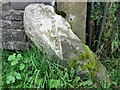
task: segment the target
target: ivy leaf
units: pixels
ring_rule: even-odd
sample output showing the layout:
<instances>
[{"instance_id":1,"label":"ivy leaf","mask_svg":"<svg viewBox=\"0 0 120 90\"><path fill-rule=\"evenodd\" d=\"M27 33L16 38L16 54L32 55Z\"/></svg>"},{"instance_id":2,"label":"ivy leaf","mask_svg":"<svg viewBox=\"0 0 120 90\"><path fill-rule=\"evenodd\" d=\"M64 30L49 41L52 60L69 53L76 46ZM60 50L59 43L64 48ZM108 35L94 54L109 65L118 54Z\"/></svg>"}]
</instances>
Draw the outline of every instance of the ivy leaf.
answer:
<instances>
[{"instance_id":1,"label":"ivy leaf","mask_svg":"<svg viewBox=\"0 0 120 90\"><path fill-rule=\"evenodd\" d=\"M25 64L20 64L20 65L19 69L22 70L25 68Z\"/></svg>"},{"instance_id":2,"label":"ivy leaf","mask_svg":"<svg viewBox=\"0 0 120 90\"><path fill-rule=\"evenodd\" d=\"M21 54L17 54L17 60L21 60L22 59L22 55Z\"/></svg>"},{"instance_id":3,"label":"ivy leaf","mask_svg":"<svg viewBox=\"0 0 120 90\"><path fill-rule=\"evenodd\" d=\"M11 66L13 66L17 64L18 62L18 60L16 59L11 62Z\"/></svg>"},{"instance_id":4,"label":"ivy leaf","mask_svg":"<svg viewBox=\"0 0 120 90\"><path fill-rule=\"evenodd\" d=\"M8 78L5 79L7 79L6 83L8 84L16 82L15 81L15 77L10 75L6 77Z\"/></svg>"},{"instance_id":5,"label":"ivy leaf","mask_svg":"<svg viewBox=\"0 0 120 90\"><path fill-rule=\"evenodd\" d=\"M16 53L14 53L14 54L9 56L8 59L8 61L11 61L16 59Z\"/></svg>"},{"instance_id":6,"label":"ivy leaf","mask_svg":"<svg viewBox=\"0 0 120 90\"><path fill-rule=\"evenodd\" d=\"M15 76L17 79L21 79L21 74L16 72L15 71Z\"/></svg>"},{"instance_id":7,"label":"ivy leaf","mask_svg":"<svg viewBox=\"0 0 120 90\"><path fill-rule=\"evenodd\" d=\"M28 61L28 57L25 57L23 61L25 63L29 62Z\"/></svg>"}]
</instances>

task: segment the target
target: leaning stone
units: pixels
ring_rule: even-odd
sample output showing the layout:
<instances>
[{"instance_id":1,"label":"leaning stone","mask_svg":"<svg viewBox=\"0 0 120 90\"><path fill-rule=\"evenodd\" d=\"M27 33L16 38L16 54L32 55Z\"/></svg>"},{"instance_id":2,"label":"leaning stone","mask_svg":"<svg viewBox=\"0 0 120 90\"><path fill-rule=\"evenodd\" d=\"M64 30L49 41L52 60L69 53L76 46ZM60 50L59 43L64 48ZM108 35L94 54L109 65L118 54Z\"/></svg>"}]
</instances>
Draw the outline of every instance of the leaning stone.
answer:
<instances>
[{"instance_id":1,"label":"leaning stone","mask_svg":"<svg viewBox=\"0 0 120 90\"><path fill-rule=\"evenodd\" d=\"M99 62L96 56L88 47L89 46L84 45L81 41L73 32L69 23L63 18L59 15L56 14L53 7L47 5L39 4L30 4L32 5L28 5L25 9L24 16L24 25L25 31L27 35L35 44L35 45L41 49L45 56L47 58L53 62L58 62L65 67L70 68L72 67L76 69L78 74L78 75L82 73L83 74L91 75L94 77L98 77L95 79L102 81L108 77L106 77L107 73L106 68ZM103 78L102 80L100 79Z\"/></svg>"}]
</instances>

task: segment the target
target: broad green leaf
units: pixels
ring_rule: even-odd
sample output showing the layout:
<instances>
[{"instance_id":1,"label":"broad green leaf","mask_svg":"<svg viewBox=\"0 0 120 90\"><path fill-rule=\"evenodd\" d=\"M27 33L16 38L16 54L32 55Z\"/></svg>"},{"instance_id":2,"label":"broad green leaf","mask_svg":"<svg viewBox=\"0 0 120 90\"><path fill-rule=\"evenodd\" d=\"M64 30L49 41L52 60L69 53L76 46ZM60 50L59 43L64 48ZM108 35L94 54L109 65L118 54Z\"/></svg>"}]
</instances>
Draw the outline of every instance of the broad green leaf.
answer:
<instances>
[{"instance_id":1,"label":"broad green leaf","mask_svg":"<svg viewBox=\"0 0 120 90\"><path fill-rule=\"evenodd\" d=\"M7 80L6 83L9 84L10 84L10 80Z\"/></svg>"},{"instance_id":2,"label":"broad green leaf","mask_svg":"<svg viewBox=\"0 0 120 90\"><path fill-rule=\"evenodd\" d=\"M25 64L20 64L20 65L19 69L22 70L25 68Z\"/></svg>"},{"instance_id":3,"label":"broad green leaf","mask_svg":"<svg viewBox=\"0 0 120 90\"><path fill-rule=\"evenodd\" d=\"M17 64L18 62L19 61L15 59L15 61L14 59L11 63L11 66L13 66Z\"/></svg>"},{"instance_id":4,"label":"broad green leaf","mask_svg":"<svg viewBox=\"0 0 120 90\"><path fill-rule=\"evenodd\" d=\"M14 53L14 54L9 56L8 59L8 61L15 60L16 58L16 53Z\"/></svg>"},{"instance_id":5,"label":"broad green leaf","mask_svg":"<svg viewBox=\"0 0 120 90\"><path fill-rule=\"evenodd\" d=\"M21 79L21 77L20 73L15 72L15 76L17 79Z\"/></svg>"},{"instance_id":6,"label":"broad green leaf","mask_svg":"<svg viewBox=\"0 0 120 90\"><path fill-rule=\"evenodd\" d=\"M28 61L28 57L25 57L23 61L25 63L29 62Z\"/></svg>"},{"instance_id":7,"label":"broad green leaf","mask_svg":"<svg viewBox=\"0 0 120 90\"><path fill-rule=\"evenodd\" d=\"M15 77L11 75L9 75L9 77L8 75L6 79L8 80L6 80L7 84L14 83L15 81Z\"/></svg>"},{"instance_id":8,"label":"broad green leaf","mask_svg":"<svg viewBox=\"0 0 120 90\"><path fill-rule=\"evenodd\" d=\"M22 55L21 54L17 54L17 60L21 60L22 59Z\"/></svg>"}]
</instances>

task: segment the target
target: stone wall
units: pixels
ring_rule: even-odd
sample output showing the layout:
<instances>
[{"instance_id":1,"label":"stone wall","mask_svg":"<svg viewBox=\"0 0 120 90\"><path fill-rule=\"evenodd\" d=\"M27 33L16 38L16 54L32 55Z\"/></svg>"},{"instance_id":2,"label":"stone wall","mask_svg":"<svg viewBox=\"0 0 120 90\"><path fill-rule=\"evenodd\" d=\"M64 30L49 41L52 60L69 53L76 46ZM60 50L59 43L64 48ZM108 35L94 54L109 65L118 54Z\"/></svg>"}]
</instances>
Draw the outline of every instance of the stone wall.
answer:
<instances>
[{"instance_id":1,"label":"stone wall","mask_svg":"<svg viewBox=\"0 0 120 90\"><path fill-rule=\"evenodd\" d=\"M0 20L2 20L2 24L1 24L0 28L2 28L2 45L4 49L13 49L22 50L27 48L28 47L26 33L25 35L23 24L23 17L24 9L17 9L13 8L11 3L9 2L5 2L7 3L2 4L2 12L0 13L1 15Z\"/></svg>"}]
</instances>

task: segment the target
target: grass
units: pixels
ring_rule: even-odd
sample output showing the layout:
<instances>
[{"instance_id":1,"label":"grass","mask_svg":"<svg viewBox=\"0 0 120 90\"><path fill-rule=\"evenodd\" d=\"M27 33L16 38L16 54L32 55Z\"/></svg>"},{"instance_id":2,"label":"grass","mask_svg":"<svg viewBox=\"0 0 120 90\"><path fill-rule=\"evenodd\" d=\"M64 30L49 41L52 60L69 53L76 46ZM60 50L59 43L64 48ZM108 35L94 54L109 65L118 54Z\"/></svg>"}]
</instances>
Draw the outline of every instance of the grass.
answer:
<instances>
[{"instance_id":1,"label":"grass","mask_svg":"<svg viewBox=\"0 0 120 90\"><path fill-rule=\"evenodd\" d=\"M3 57L2 64L3 68L2 75L3 82L2 83L3 88L42 88L78 88L87 90L85 89L88 88L118 88L120 84L120 78L119 80L120 74L120 64L118 63L120 60L120 58L116 58L116 61L114 57L112 59L110 58L107 59L105 63L104 61L105 66L107 67L109 71L109 75L111 79L111 83L108 83L106 82L102 84L99 84L95 82L94 83L90 77L89 77L83 80L81 77L75 76L75 71L72 67L69 71L67 68L63 68L59 63L55 64L56 63L51 63L50 60L45 60L43 55L41 51L37 48L34 45L30 50L24 51L8 51L4 50L3 53Z\"/></svg>"},{"instance_id":2,"label":"grass","mask_svg":"<svg viewBox=\"0 0 120 90\"><path fill-rule=\"evenodd\" d=\"M109 76L111 80L111 87L115 88L119 88L120 90L120 57L116 57L112 56L113 57L108 57L105 61L104 59L104 64L109 72Z\"/></svg>"},{"instance_id":3,"label":"grass","mask_svg":"<svg viewBox=\"0 0 120 90\"><path fill-rule=\"evenodd\" d=\"M92 86L92 82L90 79L86 79L83 83L83 80L79 77L74 75L75 73L75 71L72 67L69 72L67 69L68 68L64 68L58 64L51 63L50 60L45 60L43 55L41 51L35 47L30 48L32 49L23 52L19 51L3 51L3 70L2 74L3 82L3 87L7 87L11 88L15 87L16 88L74 88L82 86Z\"/></svg>"}]
</instances>

